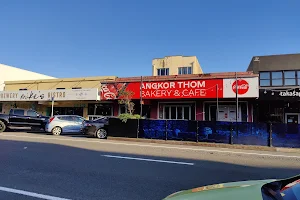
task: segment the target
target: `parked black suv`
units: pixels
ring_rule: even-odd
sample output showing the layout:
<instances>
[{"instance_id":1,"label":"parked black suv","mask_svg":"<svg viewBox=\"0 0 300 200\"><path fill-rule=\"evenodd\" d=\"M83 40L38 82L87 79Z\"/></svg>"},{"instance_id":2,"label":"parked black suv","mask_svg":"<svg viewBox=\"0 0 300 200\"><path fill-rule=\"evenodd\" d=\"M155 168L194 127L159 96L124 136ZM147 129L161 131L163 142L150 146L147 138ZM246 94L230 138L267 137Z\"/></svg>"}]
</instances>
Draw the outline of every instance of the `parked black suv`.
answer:
<instances>
[{"instance_id":1,"label":"parked black suv","mask_svg":"<svg viewBox=\"0 0 300 200\"><path fill-rule=\"evenodd\" d=\"M31 127L42 128L44 129L49 117L40 115L40 114L33 110L28 110L24 109L14 108L15 109L11 109L9 114L0 114L0 132L4 132L9 126L9 128L18 127Z\"/></svg>"}]
</instances>

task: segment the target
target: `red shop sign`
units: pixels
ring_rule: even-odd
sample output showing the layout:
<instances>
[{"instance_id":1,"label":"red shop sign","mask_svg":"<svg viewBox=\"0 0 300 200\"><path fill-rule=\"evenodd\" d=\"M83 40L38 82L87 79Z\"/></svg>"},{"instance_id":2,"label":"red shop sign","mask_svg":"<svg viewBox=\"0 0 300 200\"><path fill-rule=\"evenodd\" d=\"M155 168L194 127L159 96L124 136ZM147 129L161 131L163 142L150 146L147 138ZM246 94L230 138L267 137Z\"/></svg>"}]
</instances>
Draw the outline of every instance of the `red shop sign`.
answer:
<instances>
[{"instance_id":1,"label":"red shop sign","mask_svg":"<svg viewBox=\"0 0 300 200\"><path fill-rule=\"evenodd\" d=\"M204 98L217 98L217 84L218 86L218 97L223 98L223 79L214 79L204 80L200 80L169 81L153 82L143 82L142 87L142 98L147 99L171 99ZM102 85L101 94L101 99L104 100L114 99L118 99L117 90L126 88L126 90L134 92L132 99L140 99L140 90L141 82L133 82L135 83L110 84L106 84Z\"/></svg>"},{"instance_id":2,"label":"red shop sign","mask_svg":"<svg viewBox=\"0 0 300 200\"><path fill-rule=\"evenodd\" d=\"M232 88L232 89L235 94L237 89L236 88L237 86L235 85L238 85L238 94L241 95L247 93L249 89L249 84L246 80L242 79L240 79L238 80L234 82L233 81Z\"/></svg>"}]
</instances>

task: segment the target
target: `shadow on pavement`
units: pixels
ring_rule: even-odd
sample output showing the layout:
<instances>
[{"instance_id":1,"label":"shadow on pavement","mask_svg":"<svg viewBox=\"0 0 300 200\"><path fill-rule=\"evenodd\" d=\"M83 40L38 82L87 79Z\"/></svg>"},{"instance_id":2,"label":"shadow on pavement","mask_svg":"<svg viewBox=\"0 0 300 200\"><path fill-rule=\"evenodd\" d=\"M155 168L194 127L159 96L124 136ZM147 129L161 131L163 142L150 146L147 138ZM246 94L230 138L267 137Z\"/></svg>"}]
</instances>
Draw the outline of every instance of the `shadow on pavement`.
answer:
<instances>
[{"instance_id":1,"label":"shadow on pavement","mask_svg":"<svg viewBox=\"0 0 300 200\"><path fill-rule=\"evenodd\" d=\"M34 134L43 135L52 135L52 133L45 132L44 130L40 129L41 130L35 129L34 130L28 129L24 129L18 128L20 129L11 129L8 131L6 132L13 132L17 133L18 132L22 132ZM61 135L65 136L76 137L88 137L88 136L81 133L64 133Z\"/></svg>"},{"instance_id":2,"label":"shadow on pavement","mask_svg":"<svg viewBox=\"0 0 300 200\"><path fill-rule=\"evenodd\" d=\"M42 143L5 140L0 140L0 157L1 163L0 178L0 186L11 187L29 191L58 196L73 199L152 199L161 199L170 194L179 190L187 189L211 184L235 181L251 180L275 178L284 178L295 175L300 173L300 168L288 167L285 168L275 167L268 168L256 166L257 167L204 160L193 160L161 157L134 155L90 150L62 145ZM195 166L182 165L121 159L104 157L104 155L114 155L136 157L183 162L194 162Z\"/></svg>"}]
</instances>

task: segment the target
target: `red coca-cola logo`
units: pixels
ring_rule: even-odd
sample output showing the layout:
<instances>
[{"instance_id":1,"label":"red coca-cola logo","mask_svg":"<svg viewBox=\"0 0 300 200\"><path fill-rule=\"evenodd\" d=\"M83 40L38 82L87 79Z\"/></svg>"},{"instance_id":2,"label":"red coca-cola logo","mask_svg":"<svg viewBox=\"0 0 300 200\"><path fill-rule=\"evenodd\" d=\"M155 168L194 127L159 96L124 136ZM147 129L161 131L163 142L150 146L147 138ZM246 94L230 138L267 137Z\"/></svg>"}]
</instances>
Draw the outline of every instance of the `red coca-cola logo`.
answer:
<instances>
[{"instance_id":1,"label":"red coca-cola logo","mask_svg":"<svg viewBox=\"0 0 300 200\"><path fill-rule=\"evenodd\" d=\"M101 88L101 99L104 100L109 100L116 99L117 93L117 91L113 84L105 84L107 85L102 85Z\"/></svg>"},{"instance_id":2,"label":"red coca-cola logo","mask_svg":"<svg viewBox=\"0 0 300 200\"><path fill-rule=\"evenodd\" d=\"M232 89L234 93L238 92L239 96L240 95L247 93L249 89L249 83L245 80L242 79L240 80L235 81L232 85Z\"/></svg>"}]
</instances>

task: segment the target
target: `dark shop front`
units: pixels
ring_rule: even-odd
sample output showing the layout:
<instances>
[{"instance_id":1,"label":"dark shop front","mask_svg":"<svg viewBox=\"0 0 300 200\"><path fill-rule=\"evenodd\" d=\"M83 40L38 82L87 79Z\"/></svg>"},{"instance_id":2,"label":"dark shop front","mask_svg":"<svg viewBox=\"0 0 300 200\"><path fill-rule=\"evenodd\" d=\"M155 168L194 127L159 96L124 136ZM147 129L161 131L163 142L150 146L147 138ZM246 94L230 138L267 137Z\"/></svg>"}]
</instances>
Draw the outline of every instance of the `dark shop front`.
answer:
<instances>
[{"instance_id":1,"label":"dark shop front","mask_svg":"<svg viewBox=\"0 0 300 200\"><path fill-rule=\"evenodd\" d=\"M259 121L262 122L284 123L291 124L299 124L300 116L300 91L298 87L293 89L271 89L273 90L260 89L260 96L258 102L258 112Z\"/></svg>"}]
</instances>

